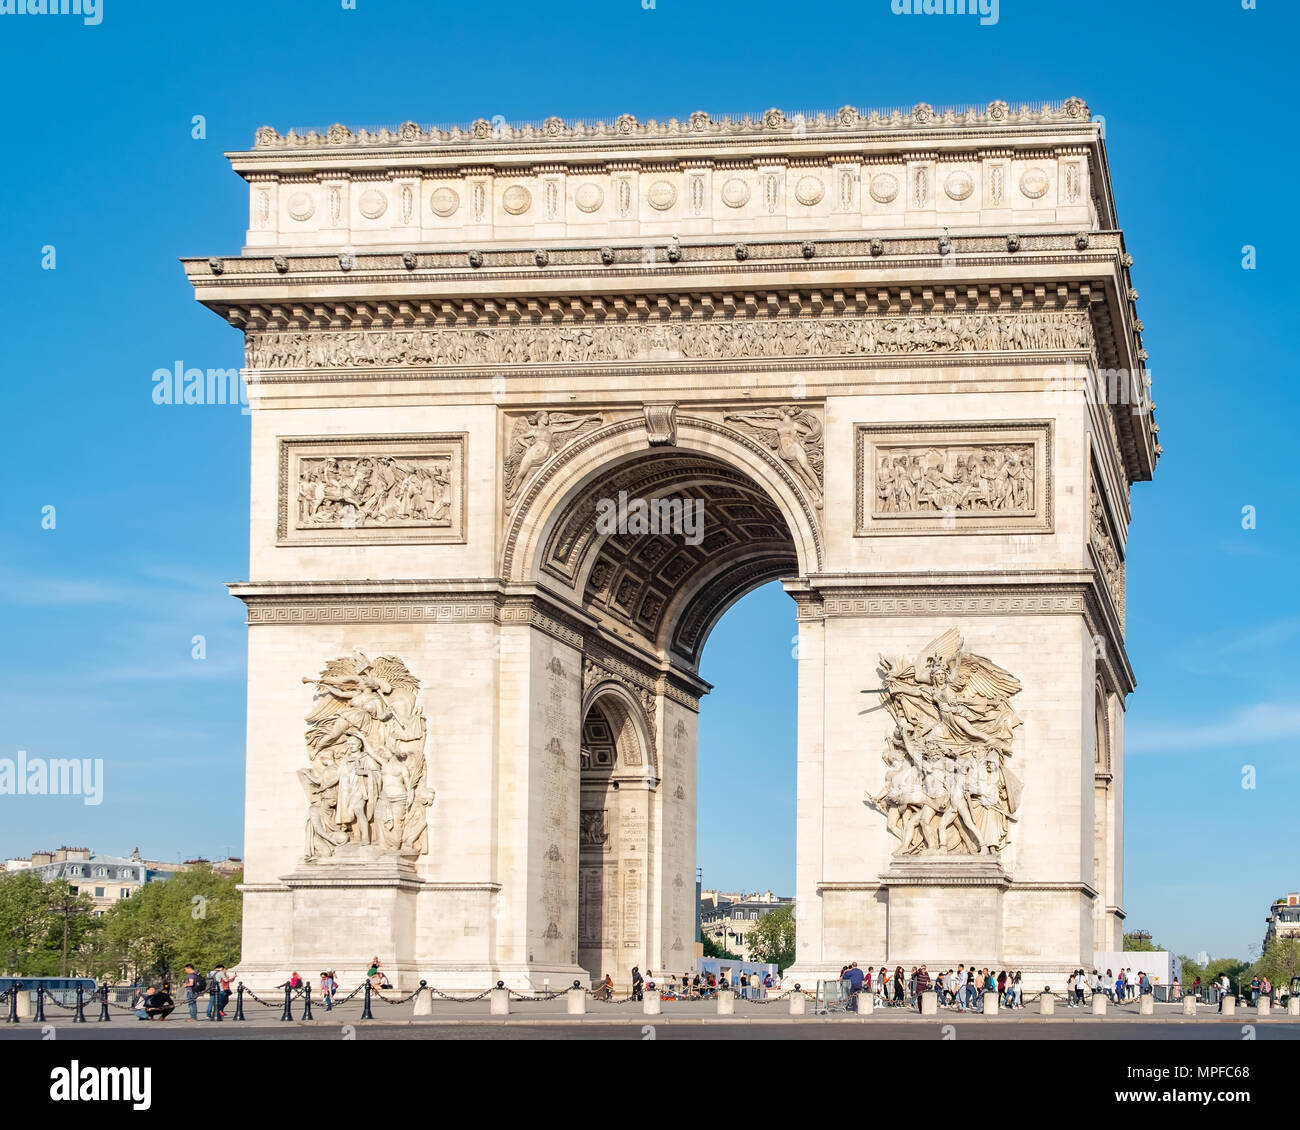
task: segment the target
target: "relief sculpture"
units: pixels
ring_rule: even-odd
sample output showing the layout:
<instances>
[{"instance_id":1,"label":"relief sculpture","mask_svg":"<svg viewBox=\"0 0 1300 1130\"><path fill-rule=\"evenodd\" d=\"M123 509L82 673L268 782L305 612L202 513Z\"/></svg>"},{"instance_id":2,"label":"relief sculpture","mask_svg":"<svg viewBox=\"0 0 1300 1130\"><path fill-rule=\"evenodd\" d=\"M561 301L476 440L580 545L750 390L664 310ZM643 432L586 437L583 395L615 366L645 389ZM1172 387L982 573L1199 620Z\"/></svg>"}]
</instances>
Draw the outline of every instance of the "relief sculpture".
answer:
<instances>
[{"instance_id":1,"label":"relief sculpture","mask_svg":"<svg viewBox=\"0 0 1300 1130\"><path fill-rule=\"evenodd\" d=\"M913 447L877 447L874 512L878 514L904 514L944 512L1031 512L1034 508L1034 452L1032 443L991 446Z\"/></svg>"},{"instance_id":2,"label":"relief sculpture","mask_svg":"<svg viewBox=\"0 0 1300 1130\"><path fill-rule=\"evenodd\" d=\"M426 809L435 799L426 782L426 720L417 703L419 684L400 659L382 655L372 661L360 652L330 662L318 678L303 677L303 683L313 684L318 692L306 720L309 768L297 770L309 803L305 857L308 861L334 856L371 858L385 855L420 856L428 851Z\"/></svg>"},{"instance_id":3,"label":"relief sculpture","mask_svg":"<svg viewBox=\"0 0 1300 1130\"><path fill-rule=\"evenodd\" d=\"M1022 689L1019 680L989 660L965 650L961 633L954 627L930 643L914 661L881 657L878 669L884 685L864 693L877 693L894 722L882 757L888 767L884 790L867 793L864 803L886 816L888 830L898 841L894 854L996 855L1004 849L1020 806L1022 783L1009 767L1015 728L1022 725L1009 700Z\"/></svg>"}]
</instances>

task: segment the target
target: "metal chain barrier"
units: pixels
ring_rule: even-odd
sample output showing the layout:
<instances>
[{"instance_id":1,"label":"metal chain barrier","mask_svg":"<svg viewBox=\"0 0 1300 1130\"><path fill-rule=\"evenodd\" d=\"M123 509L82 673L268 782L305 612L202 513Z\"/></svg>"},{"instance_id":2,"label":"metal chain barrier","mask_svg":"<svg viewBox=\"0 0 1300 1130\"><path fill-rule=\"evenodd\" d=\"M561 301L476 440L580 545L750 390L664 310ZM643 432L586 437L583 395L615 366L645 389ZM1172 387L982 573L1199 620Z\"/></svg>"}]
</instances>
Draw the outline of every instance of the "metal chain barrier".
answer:
<instances>
[{"instance_id":1,"label":"metal chain barrier","mask_svg":"<svg viewBox=\"0 0 1300 1130\"><path fill-rule=\"evenodd\" d=\"M442 999L459 1003L470 1003L479 1001L487 998L491 994L491 989L486 990L474 996L462 997L453 996L442 992L431 986L427 986L431 994L435 995Z\"/></svg>"}]
</instances>

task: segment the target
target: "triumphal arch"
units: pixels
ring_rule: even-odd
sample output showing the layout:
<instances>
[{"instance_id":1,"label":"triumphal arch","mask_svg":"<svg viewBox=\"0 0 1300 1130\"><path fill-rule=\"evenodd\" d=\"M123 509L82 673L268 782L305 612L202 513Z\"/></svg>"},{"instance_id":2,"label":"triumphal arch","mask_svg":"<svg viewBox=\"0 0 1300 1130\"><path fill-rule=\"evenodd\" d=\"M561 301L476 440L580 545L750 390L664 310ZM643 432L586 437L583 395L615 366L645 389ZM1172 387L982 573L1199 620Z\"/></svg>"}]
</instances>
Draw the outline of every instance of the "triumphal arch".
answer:
<instances>
[{"instance_id":1,"label":"triumphal arch","mask_svg":"<svg viewBox=\"0 0 1300 1130\"><path fill-rule=\"evenodd\" d=\"M569 123L477 121L466 127L258 132L252 149L229 156L250 189L250 222L241 254L184 261L199 300L244 333L252 432L250 579L230 586L247 607L249 626L244 977L254 983L297 969L357 973L377 955L399 985L541 987L631 969L681 971L693 965L697 720L708 687L697 668L712 625L744 593L779 578L797 608L797 978L838 971L844 960L989 964L1058 976L1121 944L1124 704L1135 683L1124 649L1124 577L1131 483L1151 478L1158 453L1141 332L1099 124L1074 97L1060 104L823 113Z\"/></svg>"}]
</instances>

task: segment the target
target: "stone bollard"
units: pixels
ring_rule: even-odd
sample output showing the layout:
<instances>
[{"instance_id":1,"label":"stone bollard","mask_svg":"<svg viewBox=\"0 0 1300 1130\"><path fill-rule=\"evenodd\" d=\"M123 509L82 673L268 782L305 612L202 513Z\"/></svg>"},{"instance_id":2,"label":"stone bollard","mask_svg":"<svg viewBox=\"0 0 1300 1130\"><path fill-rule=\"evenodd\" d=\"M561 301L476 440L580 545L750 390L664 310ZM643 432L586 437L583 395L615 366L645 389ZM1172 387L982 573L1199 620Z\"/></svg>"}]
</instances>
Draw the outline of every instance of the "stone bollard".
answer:
<instances>
[{"instance_id":1,"label":"stone bollard","mask_svg":"<svg viewBox=\"0 0 1300 1130\"><path fill-rule=\"evenodd\" d=\"M506 1016L510 1014L510 1006L509 991L499 981L497 987L492 988L490 992L490 1016Z\"/></svg>"},{"instance_id":2,"label":"stone bollard","mask_svg":"<svg viewBox=\"0 0 1300 1130\"><path fill-rule=\"evenodd\" d=\"M801 991L796 990L789 995L789 1014L792 1016L802 1016L806 1015L806 1008L807 1002L806 998Z\"/></svg>"},{"instance_id":3,"label":"stone bollard","mask_svg":"<svg viewBox=\"0 0 1300 1130\"><path fill-rule=\"evenodd\" d=\"M1144 993L1139 995L1139 1016L1154 1016L1155 1012L1154 1005L1155 1004L1154 995L1150 993Z\"/></svg>"},{"instance_id":4,"label":"stone bollard","mask_svg":"<svg viewBox=\"0 0 1300 1130\"><path fill-rule=\"evenodd\" d=\"M1195 1017L1197 1014L1197 1002L1196 997L1192 994L1183 995L1182 1002L1182 1015L1189 1016Z\"/></svg>"},{"instance_id":5,"label":"stone bollard","mask_svg":"<svg viewBox=\"0 0 1300 1130\"><path fill-rule=\"evenodd\" d=\"M857 1011L860 1016L868 1016L872 1015L874 1007L874 997L872 993L864 991L856 995L856 1005Z\"/></svg>"},{"instance_id":6,"label":"stone bollard","mask_svg":"<svg viewBox=\"0 0 1300 1130\"><path fill-rule=\"evenodd\" d=\"M1300 994L1294 994L1288 997L1287 1004L1287 1013L1291 1016L1300 1016Z\"/></svg>"},{"instance_id":7,"label":"stone bollard","mask_svg":"<svg viewBox=\"0 0 1300 1130\"><path fill-rule=\"evenodd\" d=\"M1092 994L1091 1003L1091 1011L1094 1016L1099 1016L1103 1017L1107 1015L1107 1006L1108 1000L1104 993L1096 992Z\"/></svg>"},{"instance_id":8,"label":"stone bollard","mask_svg":"<svg viewBox=\"0 0 1300 1130\"><path fill-rule=\"evenodd\" d=\"M19 1021L30 1020L32 1013L32 1007L30 993L26 990L13 989L16 994L16 1016Z\"/></svg>"},{"instance_id":9,"label":"stone bollard","mask_svg":"<svg viewBox=\"0 0 1300 1130\"><path fill-rule=\"evenodd\" d=\"M662 1001L658 990L651 985L648 985L644 993L643 1000L643 1014L648 1015L660 1015L662 1012Z\"/></svg>"},{"instance_id":10,"label":"stone bollard","mask_svg":"<svg viewBox=\"0 0 1300 1130\"><path fill-rule=\"evenodd\" d=\"M587 1011L587 1000L586 991L577 982L567 993L567 1015L585 1015Z\"/></svg>"},{"instance_id":11,"label":"stone bollard","mask_svg":"<svg viewBox=\"0 0 1300 1130\"><path fill-rule=\"evenodd\" d=\"M717 995L717 1015L722 1016L730 1016L734 1015L735 1007L735 996L728 990L720 990Z\"/></svg>"},{"instance_id":12,"label":"stone bollard","mask_svg":"<svg viewBox=\"0 0 1300 1130\"><path fill-rule=\"evenodd\" d=\"M1230 995L1222 997L1221 1004L1221 1011L1224 1016L1235 1016L1236 1011L1237 997Z\"/></svg>"},{"instance_id":13,"label":"stone bollard","mask_svg":"<svg viewBox=\"0 0 1300 1130\"><path fill-rule=\"evenodd\" d=\"M420 988L414 1000L413 1017L426 1017L432 1015L432 992L428 989L426 981L421 980Z\"/></svg>"},{"instance_id":14,"label":"stone bollard","mask_svg":"<svg viewBox=\"0 0 1300 1130\"><path fill-rule=\"evenodd\" d=\"M1271 1003L1268 997L1261 995L1258 1000L1257 1007L1257 1012L1260 1017L1269 1017L1271 1010Z\"/></svg>"},{"instance_id":15,"label":"stone bollard","mask_svg":"<svg viewBox=\"0 0 1300 1130\"><path fill-rule=\"evenodd\" d=\"M983 1013L986 1018L998 1015L999 1009L999 994L995 991L985 991L983 994Z\"/></svg>"},{"instance_id":16,"label":"stone bollard","mask_svg":"<svg viewBox=\"0 0 1300 1130\"><path fill-rule=\"evenodd\" d=\"M936 991L926 991L921 994L921 1001L920 1014L923 1016L936 1016L938 1012L938 999Z\"/></svg>"},{"instance_id":17,"label":"stone bollard","mask_svg":"<svg viewBox=\"0 0 1300 1130\"><path fill-rule=\"evenodd\" d=\"M1050 993L1050 991L1045 989L1044 993L1039 997L1039 1011L1041 1016L1050 1016L1054 1015L1055 1009L1055 999Z\"/></svg>"}]
</instances>

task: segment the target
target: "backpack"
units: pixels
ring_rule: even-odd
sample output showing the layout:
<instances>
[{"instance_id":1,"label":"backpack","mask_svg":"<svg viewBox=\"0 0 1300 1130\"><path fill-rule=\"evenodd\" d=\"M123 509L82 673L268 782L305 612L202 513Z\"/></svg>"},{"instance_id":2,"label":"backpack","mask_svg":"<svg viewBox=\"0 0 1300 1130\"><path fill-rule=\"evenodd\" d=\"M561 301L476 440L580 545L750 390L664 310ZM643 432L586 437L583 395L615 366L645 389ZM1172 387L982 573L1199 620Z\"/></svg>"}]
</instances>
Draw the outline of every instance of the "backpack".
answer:
<instances>
[{"instance_id":1,"label":"backpack","mask_svg":"<svg viewBox=\"0 0 1300 1130\"><path fill-rule=\"evenodd\" d=\"M193 991L197 994L201 994L207 991L207 983L206 979L202 974L196 973L194 979Z\"/></svg>"}]
</instances>

